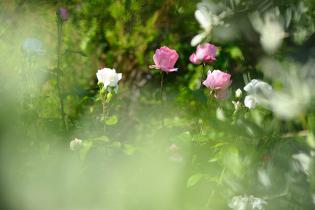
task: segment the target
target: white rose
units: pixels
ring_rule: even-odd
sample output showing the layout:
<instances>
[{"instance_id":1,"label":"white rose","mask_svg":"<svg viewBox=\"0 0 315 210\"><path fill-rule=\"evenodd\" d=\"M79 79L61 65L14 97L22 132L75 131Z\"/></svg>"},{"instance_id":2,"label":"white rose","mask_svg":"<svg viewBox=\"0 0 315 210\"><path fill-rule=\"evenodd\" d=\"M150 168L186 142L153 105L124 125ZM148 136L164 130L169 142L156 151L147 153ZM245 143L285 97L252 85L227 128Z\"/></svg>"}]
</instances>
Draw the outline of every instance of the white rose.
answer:
<instances>
[{"instance_id":1,"label":"white rose","mask_svg":"<svg viewBox=\"0 0 315 210\"><path fill-rule=\"evenodd\" d=\"M244 100L244 104L247 108L252 109L254 109L256 106L257 102L255 97L251 95L247 95L249 96L246 96Z\"/></svg>"},{"instance_id":2,"label":"white rose","mask_svg":"<svg viewBox=\"0 0 315 210\"><path fill-rule=\"evenodd\" d=\"M282 26L279 22L275 21L269 21L267 22L266 22L262 29L261 34L260 41L265 51L270 54L274 53L281 45L283 40L285 37L285 33Z\"/></svg>"},{"instance_id":3,"label":"white rose","mask_svg":"<svg viewBox=\"0 0 315 210\"><path fill-rule=\"evenodd\" d=\"M260 42L263 48L267 53L271 54L275 52L281 45L283 41L283 40L287 35L284 30L284 26L280 12L278 8L275 8L275 9L268 12L262 17L258 12L255 12L250 15L250 19L254 28L260 35Z\"/></svg>"},{"instance_id":4,"label":"white rose","mask_svg":"<svg viewBox=\"0 0 315 210\"><path fill-rule=\"evenodd\" d=\"M268 102L272 96L273 94L273 90L271 86L267 83L256 79L252 79L244 88L244 89L248 94L248 96L246 96L244 102L245 106L251 109L255 108L257 104L267 107L268 107Z\"/></svg>"},{"instance_id":5,"label":"white rose","mask_svg":"<svg viewBox=\"0 0 315 210\"><path fill-rule=\"evenodd\" d=\"M75 138L75 139L70 142L70 150L75 151L75 150L79 150L81 148L82 144L82 140L80 139Z\"/></svg>"},{"instance_id":6,"label":"white rose","mask_svg":"<svg viewBox=\"0 0 315 210\"><path fill-rule=\"evenodd\" d=\"M118 86L118 82L120 81L122 77L122 73L116 73L116 69L104 68L100 70L98 70L98 72L96 74L98 81L98 82L103 84L105 89L106 88L109 86L112 87L116 87Z\"/></svg>"},{"instance_id":7,"label":"white rose","mask_svg":"<svg viewBox=\"0 0 315 210\"><path fill-rule=\"evenodd\" d=\"M244 88L244 90L249 94L253 95L260 94L267 95L271 94L272 91L272 87L267 83L256 79L252 79Z\"/></svg>"}]
</instances>

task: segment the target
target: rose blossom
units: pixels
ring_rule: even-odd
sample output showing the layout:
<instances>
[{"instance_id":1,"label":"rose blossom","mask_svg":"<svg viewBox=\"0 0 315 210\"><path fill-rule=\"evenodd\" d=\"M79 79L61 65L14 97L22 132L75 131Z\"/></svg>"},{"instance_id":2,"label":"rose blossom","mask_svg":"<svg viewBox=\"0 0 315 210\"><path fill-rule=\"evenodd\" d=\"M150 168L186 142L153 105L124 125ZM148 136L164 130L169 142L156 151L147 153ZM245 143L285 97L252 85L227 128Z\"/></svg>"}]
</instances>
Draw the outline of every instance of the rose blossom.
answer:
<instances>
[{"instance_id":1,"label":"rose blossom","mask_svg":"<svg viewBox=\"0 0 315 210\"><path fill-rule=\"evenodd\" d=\"M244 88L244 89L248 94L255 95L257 94L270 95L272 91L272 87L267 83L263 81L256 79L252 79Z\"/></svg>"},{"instance_id":2,"label":"rose blossom","mask_svg":"<svg viewBox=\"0 0 315 210\"><path fill-rule=\"evenodd\" d=\"M98 81L98 82L103 84L105 89L106 88L109 86L112 87L117 87L118 85L119 80L121 80L122 76L122 74L120 73L116 73L116 69L104 68L100 70L98 70L98 72L96 74Z\"/></svg>"},{"instance_id":3,"label":"rose blossom","mask_svg":"<svg viewBox=\"0 0 315 210\"><path fill-rule=\"evenodd\" d=\"M79 150L82 146L82 140L80 139L75 138L75 139L70 142L70 150L75 151L75 150Z\"/></svg>"},{"instance_id":4,"label":"rose blossom","mask_svg":"<svg viewBox=\"0 0 315 210\"><path fill-rule=\"evenodd\" d=\"M216 46L209 43L204 43L206 44L201 44L197 46L197 48L196 53L192 53L189 58L192 63L195 64L199 64L203 62L208 63L210 63L216 60L215 55L216 57L217 48Z\"/></svg>"},{"instance_id":5,"label":"rose blossom","mask_svg":"<svg viewBox=\"0 0 315 210\"><path fill-rule=\"evenodd\" d=\"M66 8L62 7L60 8L59 9L59 15L61 20L64 21L68 20L69 16L68 11Z\"/></svg>"},{"instance_id":6,"label":"rose blossom","mask_svg":"<svg viewBox=\"0 0 315 210\"><path fill-rule=\"evenodd\" d=\"M228 96L228 92L227 88L230 86L231 82L230 78L231 76L230 74L223 72L219 70L215 70L211 72L209 69L208 74L206 79L203 83L203 85L204 85L210 89L215 91L214 96L218 99L223 99L227 97Z\"/></svg>"},{"instance_id":7,"label":"rose blossom","mask_svg":"<svg viewBox=\"0 0 315 210\"><path fill-rule=\"evenodd\" d=\"M257 101L255 97L251 95L249 95L245 97L244 102L245 107L249 108L250 109L254 109L256 107L257 103Z\"/></svg>"},{"instance_id":8,"label":"rose blossom","mask_svg":"<svg viewBox=\"0 0 315 210\"><path fill-rule=\"evenodd\" d=\"M230 86L231 82L230 78L231 76L230 74L223 72L219 70L216 70L212 71L208 71L207 79L203 82L204 85L209 88L213 90L221 90L225 89Z\"/></svg>"},{"instance_id":9,"label":"rose blossom","mask_svg":"<svg viewBox=\"0 0 315 210\"><path fill-rule=\"evenodd\" d=\"M245 97L244 104L247 108L251 109L255 108L257 104L262 105L266 105L266 103L271 95L273 91L271 86L267 83L263 81L255 79L252 79L244 88L248 95Z\"/></svg>"},{"instance_id":10,"label":"rose blossom","mask_svg":"<svg viewBox=\"0 0 315 210\"><path fill-rule=\"evenodd\" d=\"M157 49L153 57L153 58L155 65L151 65L150 68L154 68L159 69L162 71L169 72L177 71L177 68L174 68L174 66L179 57L176 51L165 46L161 47L162 48Z\"/></svg>"}]
</instances>

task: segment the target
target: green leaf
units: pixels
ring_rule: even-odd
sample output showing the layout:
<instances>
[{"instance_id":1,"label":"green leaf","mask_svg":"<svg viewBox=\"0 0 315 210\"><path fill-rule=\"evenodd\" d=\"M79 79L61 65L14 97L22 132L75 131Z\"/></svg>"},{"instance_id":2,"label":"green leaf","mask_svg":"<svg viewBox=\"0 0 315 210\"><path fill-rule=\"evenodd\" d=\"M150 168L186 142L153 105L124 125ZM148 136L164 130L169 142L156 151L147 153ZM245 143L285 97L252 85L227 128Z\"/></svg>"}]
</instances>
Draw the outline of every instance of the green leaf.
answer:
<instances>
[{"instance_id":1,"label":"green leaf","mask_svg":"<svg viewBox=\"0 0 315 210\"><path fill-rule=\"evenodd\" d=\"M117 124L118 120L117 116L115 115L114 115L110 117L105 120L105 124L108 125L113 125Z\"/></svg>"},{"instance_id":2,"label":"green leaf","mask_svg":"<svg viewBox=\"0 0 315 210\"><path fill-rule=\"evenodd\" d=\"M227 144L228 143L222 142L216 144L210 147L213 148L211 149L221 147Z\"/></svg>"},{"instance_id":3,"label":"green leaf","mask_svg":"<svg viewBox=\"0 0 315 210\"><path fill-rule=\"evenodd\" d=\"M111 100L113 95L110 91L108 94L107 92L106 101L108 104Z\"/></svg>"},{"instance_id":4,"label":"green leaf","mask_svg":"<svg viewBox=\"0 0 315 210\"><path fill-rule=\"evenodd\" d=\"M242 51L241 52L240 48L236 47L232 47L228 50L230 54L233 59L237 59L244 60L244 57Z\"/></svg>"},{"instance_id":5,"label":"green leaf","mask_svg":"<svg viewBox=\"0 0 315 210\"><path fill-rule=\"evenodd\" d=\"M187 184L187 188L189 188L193 186L199 182L205 175L200 173L198 173L193 175L188 179Z\"/></svg>"}]
</instances>

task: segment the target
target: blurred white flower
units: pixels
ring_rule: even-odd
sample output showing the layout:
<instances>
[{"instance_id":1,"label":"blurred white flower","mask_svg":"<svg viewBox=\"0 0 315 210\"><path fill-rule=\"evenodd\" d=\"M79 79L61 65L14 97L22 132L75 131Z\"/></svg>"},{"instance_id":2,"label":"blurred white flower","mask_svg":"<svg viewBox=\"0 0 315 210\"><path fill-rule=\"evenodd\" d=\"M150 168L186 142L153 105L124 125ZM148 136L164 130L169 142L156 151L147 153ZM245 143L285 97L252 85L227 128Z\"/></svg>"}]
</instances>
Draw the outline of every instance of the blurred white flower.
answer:
<instances>
[{"instance_id":1,"label":"blurred white flower","mask_svg":"<svg viewBox=\"0 0 315 210\"><path fill-rule=\"evenodd\" d=\"M260 168L257 172L258 174L258 178L261 183L266 187L267 187L271 186L271 182L270 177L266 171L267 170L261 169Z\"/></svg>"},{"instance_id":2,"label":"blurred white flower","mask_svg":"<svg viewBox=\"0 0 315 210\"><path fill-rule=\"evenodd\" d=\"M200 43L207 37L210 35L214 27L221 25L225 24L224 23L223 19L225 18L227 14L226 12L219 9L218 5L207 3L202 2L197 5L197 9L195 12L195 17L203 31L192 38L191 42L191 46L195 46Z\"/></svg>"},{"instance_id":3,"label":"blurred white flower","mask_svg":"<svg viewBox=\"0 0 315 210\"><path fill-rule=\"evenodd\" d=\"M98 72L96 74L98 81L98 82L103 84L104 86L104 88L110 87L114 87L116 88L118 87L118 83L121 79L122 77L122 73L116 73L116 69L104 68L100 70L98 70Z\"/></svg>"},{"instance_id":4,"label":"blurred white flower","mask_svg":"<svg viewBox=\"0 0 315 210\"><path fill-rule=\"evenodd\" d=\"M246 197L238 196L234 196L230 202L228 206L234 210L246 210L247 204L248 202L248 198Z\"/></svg>"},{"instance_id":5,"label":"blurred white flower","mask_svg":"<svg viewBox=\"0 0 315 210\"><path fill-rule=\"evenodd\" d=\"M249 108L250 109L254 109L256 107L257 103L257 102L254 96L250 95L249 95L245 97L244 102L245 107Z\"/></svg>"},{"instance_id":6,"label":"blurred white flower","mask_svg":"<svg viewBox=\"0 0 315 210\"><path fill-rule=\"evenodd\" d=\"M75 139L70 142L70 150L75 151L75 150L79 150L81 148L82 144L82 140L80 139L75 138Z\"/></svg>"},{"instance_id":7,"label":"blurred white flower","mask_svg":"<svg viewBox=\"0 0 315 210\"><path fill-rule=\"evenodd\" d=\"M252 209L255 210L262 210L264 209L264 205L268 204L267 203L266 201L260 198L257 198L253 196L250 196L250 200Z\"/></svg>"},{"instance_id":8,"label":"blurred white flower","mask_svg":"<svg viewBox=\"0 0 315 210\"><path fill-rule=\"evenodd\" d=\"M302 66L293 62L280 63L277 61L270 59L263 59L260 64L261 68L267 77L276 81L281 84L281 89L274 91L269 99L268 103L268 107L279 117L285 119L291 119L296 117L306 110L311 103L312 99L315 95L314 89L315 87L315 74L314 67L315 61L311 60L306 64Z\"/></svg>"},{"instance_id":9,"label":"blurred white flower","mask_svg":"<svg viewBox=\"0 0 315 210\"><path fill-rule=\"evenodd\" d=\"M36 55L41 55L46 51L44 51L42 42L40 40L33 38L26 38L22 45L22 51L27 55L31 55L29 56Z\"/></svg>"},{"instance_id":10,"label":"blurred white flower","mask_svg":"<svg viewBox=\"0 0 315 210\"><path fill-rule=\"evenodd\" d=\"M254 79L253 78L244 88L248 95L245 97L244 101L244 105L250 109L251 109L255 108L257 104L267 107L268 103L268 100L271 96L273 92L272 87L267 83L260 80Z\"/></svg>"},{"instance_id":11,"label":"blurred white flower","mask_svg":"<svg viewBox=\"0 0 315 210\"><path fill-rule=\"evenodd\" d=\"M253 95L259 95L261 94L267 96L271 94L272 92L272 87L267 83L263 81L255 79L252 79L244 88L244 89L248 94Z\"/></svg>"},{"instance_id":12,"label":"blurred white flower","mask_svg":"<svg viewBox=\"0 0 315 210\"><path fill-rule=\"evenodd\" d=\"M280 91L275 92L272 97L270 101L270 105L272 109L272 110L278 117L286 119L291 119L296 117L305 110L309 103L310 103L309 90L303 88L305 87L301 86L296 89L287 89Z\"/></svg>"},{"instance_id":13,"label":"blurred white flower","mask_svg":"<svg viewBox=\"0 0 315 210\"><path fill-rule=\"evenodd\" d=\"M281 45L282 43L283 38L285 38L285 33L280 23L276 21L274 21L267 19L265 24L263 28L262 29L260 41L266 52L271 53L275 52Z\"/></svg>"},{"instance_id":14,"label":"blurred white flower","mask_svg":"<svg viewBox=\"0 0 315 210\"><path fill-rule=\"evenodd\" d=\"M308 155L304 153L299 153L292 155L292 158L298 161L301 166L302 170L307 174L309 174L311 165L311 157Z\"/></svg>"},{"instance_id":15,"label":"blurred white flower","mask_svg":"<svg viewBox=\"0 0 315 210\"><path fill-rule=\"evenodd\" d=\"M279 12L280 11L276 8L275 8L264 15L263 20L261 17L258 12L256 12L250 15L250 19L252 24L254 28L260 35L260 41L262 46L267 53L271 54L275 52L281 45L283 40L286 36L284 29Z\"/></svg>"},{"instance_id":16,"label":"blurred white flower","mask_svg":"<svg viewBox=\"0 0 315 210\"><path fill-rule=\"evenodd\" d=\"M234 210L262 210L266 209L263 207L268 203L264 200L260 198L255 197L251 195L252 196L234 196L230 202L229 202L228 206Z\"/></svg>"}]
</instances>

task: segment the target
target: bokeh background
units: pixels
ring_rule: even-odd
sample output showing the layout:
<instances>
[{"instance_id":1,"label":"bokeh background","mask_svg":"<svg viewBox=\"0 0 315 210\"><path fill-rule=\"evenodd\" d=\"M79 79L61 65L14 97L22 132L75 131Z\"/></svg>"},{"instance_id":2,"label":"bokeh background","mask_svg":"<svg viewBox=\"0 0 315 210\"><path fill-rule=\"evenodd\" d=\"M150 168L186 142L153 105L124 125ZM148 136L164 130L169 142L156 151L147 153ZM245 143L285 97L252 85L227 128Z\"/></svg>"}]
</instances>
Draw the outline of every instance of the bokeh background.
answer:
<instances>
[{"instance_id":1,"label":"bokeh background","mask_svg":"<svg viewBox=\"0 0 315 210\"><path fill-rule=\"evenodd\" d=\"M315 23L315 0L212 0L206 1L176 0L0 0L0 179L1 209L34 210L41 209L59 209L66 210L101 209L212 210L238 209L307 210L315 209L315 178L314 174L315 124L314 99L315 73L314 69ZM206 69L220 69L231 73L233 82L230 89L230 98L221 102L209 97L209 91L200 85L202 67L189 63L189 55L195 51L194 42L197 34L202 34L202 42L210 42L220 48L215 62ZM277 93L270 101L269 106L249 110L244 107L236 113L232 102L236 88L242 89L249 80L255 78L264 80L273 86ZM96 75L97 70L105 67L114 68L123 74L118 93L114 95L108 107L109 118L105 121L101 119L102 109ZM152 57L156 49L165 45L176 50L180 56L176 64L179 72L167 74L164 81L163 104L160 97L160 71L148 69L153 62ZM68 19L62 22L60 61L59 70L57 64L58 27L58 12L61 7L68 10ZM265 200L264 205L230 204L234 196L252 196ZM69 143L76 138L81 139L82 143L79 150L71 151ZM60 96L64 102L65 126L60 114ZM58 92L57 74L60 78L61 96ZM196 14L197 9L205 14L203 20Z\"/></svg>"}]
</instances>

